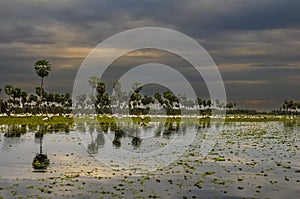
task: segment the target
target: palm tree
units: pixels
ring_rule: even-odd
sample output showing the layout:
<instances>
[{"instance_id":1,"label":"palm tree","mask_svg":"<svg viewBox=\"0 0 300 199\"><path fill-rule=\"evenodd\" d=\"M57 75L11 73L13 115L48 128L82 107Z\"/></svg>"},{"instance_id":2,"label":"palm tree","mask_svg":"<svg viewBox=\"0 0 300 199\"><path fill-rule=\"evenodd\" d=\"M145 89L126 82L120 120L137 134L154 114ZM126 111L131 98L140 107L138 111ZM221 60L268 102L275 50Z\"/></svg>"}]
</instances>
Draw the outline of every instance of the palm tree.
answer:
<instances>
[{"instance_id":1,"label":"palm tree","mask_svg":"<svg viewBox=\"0 0 300 199\"><path fill-rule=\"evenodd\" d=\"M5 93L9 96L9 99L7 101L7 109L6 111L8 115L10 115L11 109L11 105L13 101L12 96L13 90L14 92L14 87L10 85L6 85L4 89L5 89Z\"/></svg>"},{"instance_id":2,"label":"palm tree","mask_svg":"<svg viewBox=\"0 0 300 199\"><path fill-rule=\"evenodd\" d=\"M28 101L27 100L28 95L26 91L22 91L21 94L21 101L24 108L24 104Z\"/></svg>"},{"instance_id":3,"label":"palm tree","mask_svg":"<svg viewBox=\"0 0 300 199\"><path fill-rule=\"evenodd\" d=\"M9 97L10 98L14 89L13 86L9 85L6 85L5 88L5 92Z\"/></svg>"},{"instance_id":4,"label":"palm tree","mask_svg":"<svg viewBox=\"0 0 300 199\"><path fill-rule=\"evenodd\" d=\"M108 94L106 92L106 86L104 82L100 81L101 82L98 82L96 89L97 92L96 101L95 107L98 114L111 114L110 98Z\"/></svg>"},{"instance_id":5,"label":"palm tree","mask_svg":"<svg viewBox=\"0 0 300 199\"><path fill-rule=\"evenodd\" d=\"M91 77L90 77L89 81L88 79L89 84L92 88L92 90L93 94L94 94L98 84L99 81L100 83L100 81L99 77L95 76Z\"/></svg>"},{"instance_id":6,"label":"palm tree","mask_svg":"<svg viewBox=\"0 0 300 199\"><path fill-rule=\"evenodd\" d=\"M49 74L51 70L51 65L49 61L44 59L40 59L42 60L37 60L34 64L34 68L36 72L36 73L40 78L41 76L41 88L43 91L43 81L45 76L46 78Z\"/></svg>"}]
</instances>

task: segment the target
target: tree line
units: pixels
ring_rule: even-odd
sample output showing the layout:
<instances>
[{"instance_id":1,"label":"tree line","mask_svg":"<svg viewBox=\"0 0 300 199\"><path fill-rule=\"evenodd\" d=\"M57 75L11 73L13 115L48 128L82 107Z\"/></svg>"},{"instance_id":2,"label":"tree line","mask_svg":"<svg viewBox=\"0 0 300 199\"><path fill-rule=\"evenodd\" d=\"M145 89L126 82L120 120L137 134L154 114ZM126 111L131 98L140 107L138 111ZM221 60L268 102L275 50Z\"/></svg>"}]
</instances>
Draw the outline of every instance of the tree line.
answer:
<instances>
[{"instance_id":1,"label":"tree line","mask_svg":"<svg viewBox=\"0 0 300 199\"><path fill-rule=\"evenodd\" d=\"M300 113L300 102L288 99L286 99L283 103L279 108L279 109L272 111L273 114L294 115L299 115Z\"/></svg>"},{"instance_id":2,"label":"tree line","mask_svg":"<svg viewBox=\"0 0 300 199\"><path fill-rule=\"evenodd\" d=\"M160 93L158 92L153 95L142 94L143 86L137 82L132 85L132 90L128 92L123 91L121 83L117 81L113 84L114 91L112 95L108 94L105 82L100 80L97 76L89 78L89 81L92 91L90 95L83 94L76 97L74 113L92 113L95 109L95 113L100 114L110 114L114 113L123 114L138 115L157 114L178 115L182 114L183 109L186 113L207 115L211 114L212 109L225 110L225 109L232 110L236 105L236 103L228 103L220 102L220 100L215 100L213 103L210 99L206 100L199 97L196 99L190 99L182 94L175 95L172 91L167 91Z\"/></svg>"},{"instance_id":3,"label":"tree line","mask_svg":"<svg viewBox=\"0 0 300 199\"><path fill-rule=\"evenodd\" d=\"M236 105L236 103L225 103L218 100L212 101L209 99L203 99L199 97L196 99L190 99L184 95L180 94L177 95L170 91L166 91L161 93L157 92L153 96L142 94L143 86L138 82L132 85L132 89L129 93L122 90L122 85L117 80L113 86L114 92L111 96L107 93L106 84L97 77L92 77L88 80L92 90L88 96L84 94L77 96L73 105L70 93L63 94L57 93L46 92L44 88L44 80L49 74L52 68L51 64L48 60L43 59L35 61L34 66L35 73L41 78L40 86L35 88L35 93L29 94L22 89L11 85L4 85L4 91L7 96L7 100L0 100L0 113L6 113L7 115L16 114L22 114L26 113L33 114L64 114L73 112L78 113L86 113L109 114L117 113L135 115L159 114L176 115L180 115L184 111L189 114L195 114L210 115L212 110L232 110ZM0 93L2 90L0 87Z\"/></svg>"},{"instance_id":4,"label":"tree line","mask_svg":"<svg viewBox=\"0 0 300 199\"><path fill-rule=\"evenodd\" d=\"M33 114L48 113L57 114L70 113L72 105L71 95L67 93L65 94L46 92L44 88L44 78L48 76L52 68L51 64L48 60L43 59L37 60L34 64L34 69L37 75L41 78L41 82L40 86L36 87L34 94L29 94L21 88L15 87L11 85L4 85L4 93L8 96L7 100L0 100L0 113L6 113L8 116L12 114L17 114L26 113ZM0 94L2 90L0 87Z\"/></svg>"}]
</instances>

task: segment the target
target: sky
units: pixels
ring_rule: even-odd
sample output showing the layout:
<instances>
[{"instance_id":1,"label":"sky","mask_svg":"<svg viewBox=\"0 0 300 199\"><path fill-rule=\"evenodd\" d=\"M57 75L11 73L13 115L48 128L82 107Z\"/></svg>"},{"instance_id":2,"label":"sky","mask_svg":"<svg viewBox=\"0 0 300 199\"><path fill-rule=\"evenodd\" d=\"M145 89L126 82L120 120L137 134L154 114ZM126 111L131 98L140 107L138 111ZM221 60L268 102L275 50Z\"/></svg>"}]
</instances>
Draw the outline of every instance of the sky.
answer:
<instances>
[{"instance_id":1,"label":"sky","mask_svg":"<svg viewBox=\"0 0 300 199\"><path fill-rule=\"evenodd\" d=\"M145 0L141 1L127 0L88 0L84 1L74 0L9 0L0 0L0 87L10 84L16 87L20 87L31 94L40 82L33 69L34 61L40 59L49 59L53 68L49 76L45 81L46 90L59 93L72 92L73 85L76 74L82 62L92 49L105 39L120 32L134 28L145 27L158 27L169 28L183 33L199 42L206 50L217 65L224 80L228 101L236 102L239 107L260 110L268 110L277 109L286 98L300 101L300 5L300 0L199 0L195 1L189 0L182 1L176 0Z\"/></svg>"}]
</instances>

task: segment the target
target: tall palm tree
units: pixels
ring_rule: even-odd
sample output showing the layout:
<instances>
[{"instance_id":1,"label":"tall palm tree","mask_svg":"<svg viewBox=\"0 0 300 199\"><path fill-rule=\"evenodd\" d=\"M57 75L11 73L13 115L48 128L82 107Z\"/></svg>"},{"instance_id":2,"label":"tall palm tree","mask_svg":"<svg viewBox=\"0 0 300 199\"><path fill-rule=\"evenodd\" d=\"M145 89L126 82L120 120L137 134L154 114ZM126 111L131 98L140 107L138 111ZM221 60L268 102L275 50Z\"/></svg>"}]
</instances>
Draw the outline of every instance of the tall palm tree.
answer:
<instances>
[{"instance_id":1,"label":"tall palm tree","mask_svg":"<svg viewBox=\"0 0 300 199\"><path fill-rule=\"evenodd\" d=\"M40 59L42 60L37 60L34 64L34 68L36 72L36 73L40 78L41 76L41 88L43 91L43 84L44 78L48 76L51 70L51 65L49 61L44 59Z\"/></svg>"}]
</instances>

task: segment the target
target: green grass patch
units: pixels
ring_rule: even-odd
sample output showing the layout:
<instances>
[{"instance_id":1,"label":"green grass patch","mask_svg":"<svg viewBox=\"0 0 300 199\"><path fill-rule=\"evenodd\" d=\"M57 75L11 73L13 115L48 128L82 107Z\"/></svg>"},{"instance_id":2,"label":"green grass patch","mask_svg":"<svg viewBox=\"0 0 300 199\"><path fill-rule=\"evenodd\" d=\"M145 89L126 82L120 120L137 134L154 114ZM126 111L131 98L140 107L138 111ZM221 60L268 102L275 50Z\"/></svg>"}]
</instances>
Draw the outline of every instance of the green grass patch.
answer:
<instances>
[{"instance_id":1,"label":"green grass patch","mask_svg":"<svg viewBox=\"0 0 300 199\"><path fill-rule=\"evenodd\" d=\"M108 115L100 116L95 116L97 117L87 115L83 117L75 117L55 116L51 117L41 116L21 116L23 117L15 116L6 116L0 117L0 124L49 124L66 123L70 124L74 123L91 122L107 123L130 122L134 122L139 124L143 124L151 122L174 122L178 123L187 124L196 123L200 125L204 123L208 123L212 121L209 117L203 118L190 117L172 116L159 117L155 116L128 116L120 118L113 116ZM292 117L268 115L264 116L265 115L257 115L253 116L247 115L227 115L224 123L239 122L267 122L278 121L287 122L296 121L300 119L300 117ZM214 122L224 122L224 120L220 119L213 119Z\"/></svg>"}]
</instances>

